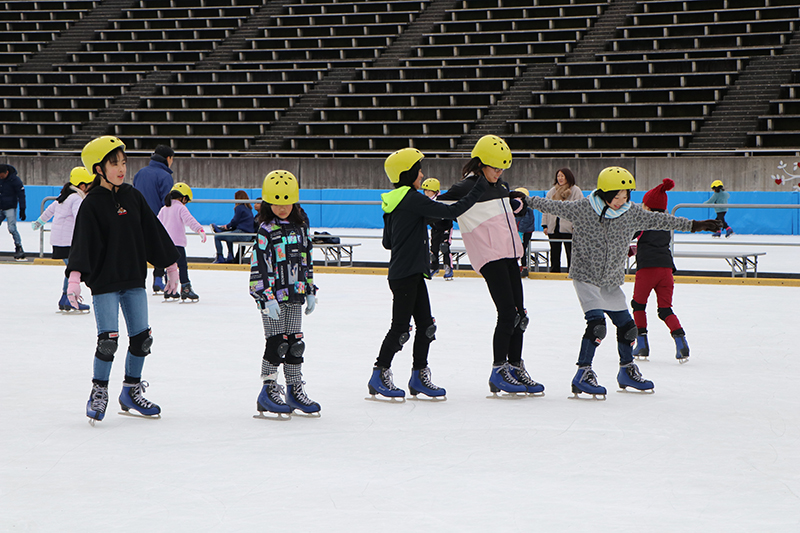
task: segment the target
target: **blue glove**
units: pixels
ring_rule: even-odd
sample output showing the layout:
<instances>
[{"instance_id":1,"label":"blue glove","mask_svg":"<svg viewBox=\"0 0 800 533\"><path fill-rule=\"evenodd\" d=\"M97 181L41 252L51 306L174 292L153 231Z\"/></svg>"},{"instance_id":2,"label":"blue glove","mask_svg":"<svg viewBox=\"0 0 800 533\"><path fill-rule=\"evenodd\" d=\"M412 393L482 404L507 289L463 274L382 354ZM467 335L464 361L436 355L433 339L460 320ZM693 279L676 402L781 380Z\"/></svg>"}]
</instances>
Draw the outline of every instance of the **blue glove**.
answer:
<instances>
[{"instance_id":1,"label":"blue glove","mask_svg":"<svg viewBox=\"0 0 800 533\"><path fill-rule=\"evenodd\" d=\"M306 306L305 315L309 315L315 310L316 304L316 299L315 295L311 294L306 294Z\"/></svg>"},{"instance_id":2,"label":"blue glove","mask_svg":"<svg viewBox=\"0 0 800 533\"><path fill-rule=\"evenodd\" d=\"M30 224L32 224L32 229L35 231L39 230L40 228L44 226L45 222L40 218Z\"/></svg>"},{"instance_id":3,"label":"blue glove","mask_svg":"<svg viewBox=\"0 0 800 533\"><path fill-rule=\"evenodd\" d=\"M273 299L262 303L262 307L261 310L262 314L273 320L279 320L280 314L280 308L278 302Z\"/></svg>"}]
</instances>

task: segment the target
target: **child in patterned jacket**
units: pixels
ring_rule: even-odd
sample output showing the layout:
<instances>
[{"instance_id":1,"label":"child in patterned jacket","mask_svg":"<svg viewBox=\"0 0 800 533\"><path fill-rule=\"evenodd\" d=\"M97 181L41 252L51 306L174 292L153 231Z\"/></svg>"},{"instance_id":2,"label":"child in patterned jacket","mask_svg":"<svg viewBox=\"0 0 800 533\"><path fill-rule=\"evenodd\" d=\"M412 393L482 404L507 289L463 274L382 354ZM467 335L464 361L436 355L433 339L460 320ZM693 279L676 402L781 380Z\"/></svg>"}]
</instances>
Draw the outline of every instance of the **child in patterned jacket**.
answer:
<instances>
[{"instance_id":1,"label":"child in patterned jacket","mask_svg":"<svg viewBox=\"0 0 800 533\"><path fill-rule=\"evenodd\" d=\"M629 171L620 167L608 167L599 172L597 188L587 197L573 202L563 202L534 197L528 199L529 206L544 213L550 213L573 222L573 239L572 262L569 276L572 280L587 323L582 340L577 364L578 370L572 381L572 392L577 399L582 392L605 400L606 388L599 385L591 365L597 347L606 335L605 314L609 316L615 326L620 365L617 381L621 389L631 388L643 392L653 392L653 382L643 378L633 360L632 346L637 336L636 325L627 307L626 299L621 287L624 282L624 268L630 242L638 230L712 231L718 228L719 222L715 220L695 221L662 213L645 211L638 205L630 202L630 191L635 189L635 179Z\"/></svg>"},{"instance_id":2,"label":"child in patterned jacket","mask_svg":"<svg viewBox=\"0 0 800 533\"><path fill-rule=\"evenodd\" d=\"M307 416L319 416L320 404L309 399L304 390L301 369L305 347L302 330L302 303L306 304L305 315L312 313L316 305L316 287L313 282L312 246L308 230L308 217L299 204L299 188L297 180L292 173L284 170L275 170L265 177L262 188L263 199L257 220L257 240L251 264L250 293L260 307L266 341L261 370L262 388L257 400L258 418L264 418L263 412L273 413L279 418L289 417L294 409ZM286 383L285 402L283 387L277 384L278 368L283 364Z\"/></svg>"}]
</instances>

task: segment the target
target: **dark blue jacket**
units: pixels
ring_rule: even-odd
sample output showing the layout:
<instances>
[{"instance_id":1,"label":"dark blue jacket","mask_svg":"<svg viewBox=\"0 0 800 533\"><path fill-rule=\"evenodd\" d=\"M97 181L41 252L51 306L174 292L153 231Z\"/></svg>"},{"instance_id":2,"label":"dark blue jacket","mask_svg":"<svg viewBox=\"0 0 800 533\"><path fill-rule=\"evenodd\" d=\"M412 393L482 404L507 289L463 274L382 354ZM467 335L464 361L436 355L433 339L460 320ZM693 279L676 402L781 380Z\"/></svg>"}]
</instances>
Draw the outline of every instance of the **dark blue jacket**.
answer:
<instances>
[{"instance_id":1,"label":"dark blue jacket","mask_svg":"<svg viewBox=\"0 0 800 533\"><path fill-rule=\"evenodd\" d=\"M154 153L151 157L149 165L139 170L134 177L133 183L133 187L141 192L152 211L157 215L164 204L165 198L172 188L174 184L173 182L172 171L168 166L164 158Z\"/></svg>"},{"instance_id":2,"label":"dark blue jacket","mask_svg":"<svg viewBox=\"0 0 800 533\"><path fill-rule=\"evenodd\" d=\"M26 200L24 188L22 181L17 174L16 168L8 164L8 176L4 179L0 179L0 209L5 210L10 209L14 209L19 205L20 215L24 214L26 207ZM21 215L20 219L24 219Z\"/></svg>"},{"instance_id":3,"label":"dark blue jacket","mask_svg":"<svg viewBox=\"0 0 800 533\"><path fill-rule=\"evenodd\" d=\"M237 204L234 211L234 216L227 225L228 229L232 231L237 229L245 233L255 233L255 229L254 216L251 209L244 204Z\"/></svg>"}]
</instances>

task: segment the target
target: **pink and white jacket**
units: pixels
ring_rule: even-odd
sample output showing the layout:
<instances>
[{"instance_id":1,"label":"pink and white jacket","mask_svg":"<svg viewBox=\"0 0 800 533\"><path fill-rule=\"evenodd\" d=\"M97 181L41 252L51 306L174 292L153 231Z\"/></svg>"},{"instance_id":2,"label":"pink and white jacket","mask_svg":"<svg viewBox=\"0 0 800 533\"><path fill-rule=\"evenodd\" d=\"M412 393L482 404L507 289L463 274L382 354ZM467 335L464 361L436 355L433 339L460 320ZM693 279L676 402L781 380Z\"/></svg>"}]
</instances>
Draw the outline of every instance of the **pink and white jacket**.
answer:
<instances>
[{"instance_id":1,"label":"pink and white jacket","mask_svg":"<svg viewBox=\"0 0 800 533\"><path fill-rule=\"evenodd\" d=\"M45 210L40 217L43 222L47 222L51 218L53 218L53 223L51 229L50 241L53 246L67 247L71 246L76 217L85 194L78 190L75 193L71 194L61 203L56 201L51 203Z\"/></svg>"},{"instance_id":2,"label":"pink and white jacket","mask_svg":"<svg viewBox=\"0 0 800 533\"><path fill-rule=\"evenodd\" d=\"M158 218L167 231L175 246L186 247L187 240L184 226L188 226L192 231L199 232L204 229L191 214L186 206L180 200L172 200L171 205L162 207L158 214Z\"/></svg>"}]
</instances>

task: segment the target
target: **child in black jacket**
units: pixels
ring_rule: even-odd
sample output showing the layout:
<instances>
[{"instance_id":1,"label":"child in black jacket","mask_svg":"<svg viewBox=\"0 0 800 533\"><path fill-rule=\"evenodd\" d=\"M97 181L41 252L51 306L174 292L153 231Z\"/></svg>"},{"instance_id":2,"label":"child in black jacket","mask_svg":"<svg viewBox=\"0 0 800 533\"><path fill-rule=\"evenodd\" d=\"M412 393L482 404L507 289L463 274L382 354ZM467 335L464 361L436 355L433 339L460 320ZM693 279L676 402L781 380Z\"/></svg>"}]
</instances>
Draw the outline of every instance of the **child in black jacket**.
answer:
<instances>
[{"instance_id":1,"label":"child in black jacket","mask_svg":"<svg viewBox=\"0 0 800 533\"><path fill-rule=\"evenodd\" d=\"M392 324L382 344L368 387L373 400L379 395L392 399L404 399L405 392L394 385L390 367L394 356L409 339L410 320L412 316L417 330L414 338L412 375L409 384L410 393L415 396L420 393L430 397L444 399L445 389L432 384L427 360L430 343L435 339L436 326L432 316L425 280L430 278L429 243L426 218L455 219L471 207L489 185L484 178L479 180L471 193L451 206L434 201L418 192L424 176L421 169L422 152L413 148L405 148L390 155L385 162L385 171L396 189L382 195L384 218L383 247L391 251L388 273L389 286L393 294Z\"/></svg>"}]
</instances>

